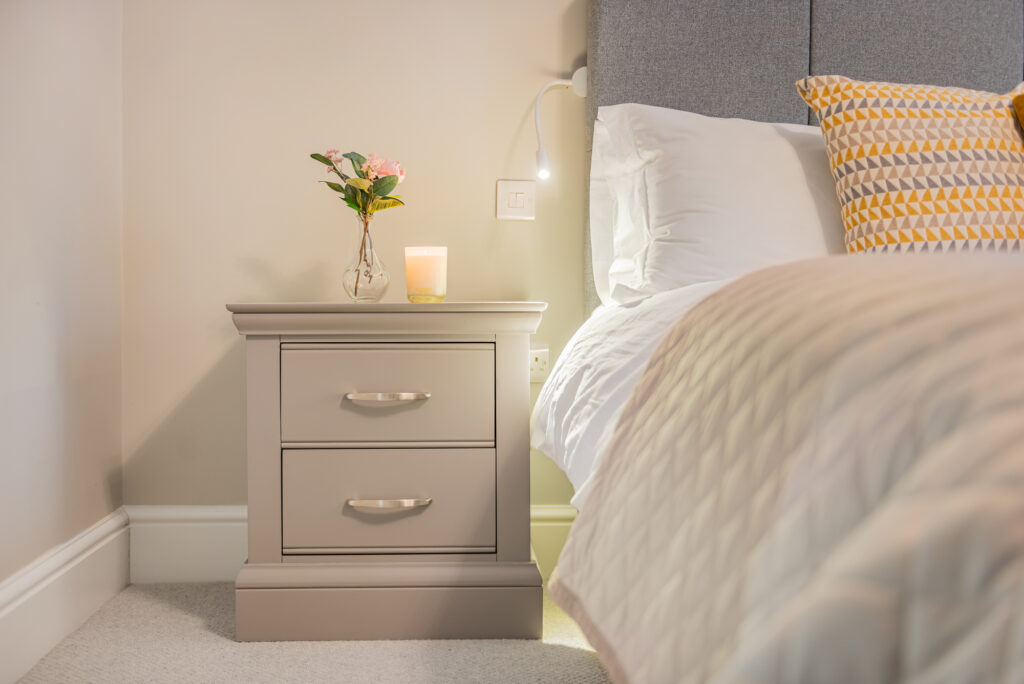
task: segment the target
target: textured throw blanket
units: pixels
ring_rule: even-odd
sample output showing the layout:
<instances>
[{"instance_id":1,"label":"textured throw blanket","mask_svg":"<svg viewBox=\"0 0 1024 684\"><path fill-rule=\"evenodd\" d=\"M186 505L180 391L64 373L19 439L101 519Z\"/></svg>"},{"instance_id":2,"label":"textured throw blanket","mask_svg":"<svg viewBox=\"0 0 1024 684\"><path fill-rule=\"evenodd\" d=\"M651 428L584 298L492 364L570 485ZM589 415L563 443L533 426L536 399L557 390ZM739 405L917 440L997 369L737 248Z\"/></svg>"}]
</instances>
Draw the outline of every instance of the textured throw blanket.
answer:
<instances>
[{"instance_id":1,"label":"textured throw blanket","mask_svg":"<svg viewBox=\"0 0 1024 684\"><path fill-rule=\"evenodd\" d=\"M1020 255L922 256L832 257L767 269L741 279L698 305L664 339L626 407L556 569L550 593L583 628L617 682L1024 682L1024 259Z\"/></svg>"}]
</instances>

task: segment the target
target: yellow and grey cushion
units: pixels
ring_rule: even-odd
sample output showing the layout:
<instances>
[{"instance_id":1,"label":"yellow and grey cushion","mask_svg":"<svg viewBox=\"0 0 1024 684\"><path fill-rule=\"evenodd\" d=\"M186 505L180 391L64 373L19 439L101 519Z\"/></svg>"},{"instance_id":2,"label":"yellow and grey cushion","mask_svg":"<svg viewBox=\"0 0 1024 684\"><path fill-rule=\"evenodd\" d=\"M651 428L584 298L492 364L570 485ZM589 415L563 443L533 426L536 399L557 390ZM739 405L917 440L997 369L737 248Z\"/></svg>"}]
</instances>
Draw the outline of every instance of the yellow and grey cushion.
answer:
<instances>
[{"instance_id":1,"label":"yellow and grey cushion","mask_svg":"<svg viewBox=\"0 0 1024 684\"><path fill-rule=\"evenodd\" d=\"M1014 118L1012 99L1024 91L1024 82L1008 94L932 86L858 81L840 76L814 76L797 81L797 90L818 116L844 220L848 252L898 252L971 250L1020 251L1024 240L1024 143Z\"/></svg>"}]
</instances>

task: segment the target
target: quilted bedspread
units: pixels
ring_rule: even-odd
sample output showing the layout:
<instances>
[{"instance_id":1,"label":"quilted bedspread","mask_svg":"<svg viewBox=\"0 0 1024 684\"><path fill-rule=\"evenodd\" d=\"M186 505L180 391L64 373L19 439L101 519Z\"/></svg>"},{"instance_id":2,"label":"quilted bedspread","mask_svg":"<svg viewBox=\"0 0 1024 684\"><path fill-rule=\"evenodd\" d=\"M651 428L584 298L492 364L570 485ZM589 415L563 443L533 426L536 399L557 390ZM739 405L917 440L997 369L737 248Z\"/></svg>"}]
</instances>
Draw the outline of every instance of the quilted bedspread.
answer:
<instances>
[{"instance_id":1,"label":"quilted bedspread","mask_svg":"<svg viewBox=\"0 0 1024 684\"><path fill-rule=\"evenodd\" d=\"M551 581L551 595L580 623L616 682L1024 682L1024 259L1020 255L954 256L831 257L772 268L744 277L702 302L673 328L658 348L621 417Z\"/></svg>"}]
</instances>

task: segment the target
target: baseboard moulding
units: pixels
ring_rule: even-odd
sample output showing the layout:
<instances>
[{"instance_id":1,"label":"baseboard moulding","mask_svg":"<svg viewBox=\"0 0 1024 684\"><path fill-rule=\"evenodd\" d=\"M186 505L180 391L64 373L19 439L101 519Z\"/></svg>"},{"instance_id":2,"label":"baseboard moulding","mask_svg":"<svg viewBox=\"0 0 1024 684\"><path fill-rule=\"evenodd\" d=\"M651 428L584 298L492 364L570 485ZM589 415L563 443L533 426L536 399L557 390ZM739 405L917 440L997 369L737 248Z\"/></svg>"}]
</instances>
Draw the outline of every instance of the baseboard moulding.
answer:
<instances>
[{"instance_id":1,"label":"baseboard moulding","mask_svg":"<svg viewBox=\"0 0 1024 684\"><path fill-rule=\"evenodd\" d=\"M534 504L530 509L531 543L537 563L542 575L545 586L556 564L577 513L577 509L568 504L556 505Z\"/></svg>"},{"instance_id":2,"label":"baseboard moulding","mask_svg":"<svg viewBox=\"0 0 1024 684\"><path fill-rule=\"evenodd\" d=\"M247 507L242 505L204 506L172 505L130 505L125 507L130 520L131 538L131 582L135 584L173 582L193 582L234 581L247 556ZM531 536L535 556L545 583L554 566L576 514L576 509L569 505L532 505L530 511Z\"/></svg>"},{"instance_id":3,"label":"baseboard moulding","mask_svg":"<svg viewBox=\"0 0 1024 684\"><path fill-rule=\"evenodd\" d=\"M125 505L0 583L0 682L15 681L26 673L35 663L128 584L236 581L247 557L247 508L243 505L203 506L179 505ZM511 611L516 604L524 609L516 622L520 634L525 637L539 630L536 611L527 608L535 604L540 587L535 584L533 564L494 566L474 582L476 586L446 587L444 562L420 565L411 581L397 575L387 580L394 587L396 606L407 600L465 613L456 623L475 625L471 633L480 634L486 623L476 618L487 613L488 607ZM577 511L570 505L533 505L530 511L531 537L536 562L545 583L554 566ZM240 610L276 610L282 588L273 587L278 580L252 565L241 588ZM310 586L303 589L311 603L337 607L366 601L375 588L357 586L338 591ZM431 625L409 625L407 637L430 633ZM371 565L351 571L365 573ZM336 638L344 638L341 626Z\"/></svg>"},{"instance_id":4,"label":"baseboard moulding","mask_svg":"<svg viewBox=\"0 0 1024 684\"><path fill-rule=\"evenodd\" d=\"M247 556L247 507L242 505L127 505L126 509L130 524L131 543L130 578L133 584L233 581Z\"/></svg>"},{"instance_id":5,"label":"baseboard moulding","mask_svg":"<svg viewBox=\"0 0 1024 684\"><path fill-rule=\"evenodd\" d=\"M118 509L64 543L52 549L0 583L0 682L14 682L28 672L36 662L83 623L106 602L127 586L129 579L128 559L129 547L128 517L123 509Z\"/></svg>"}]
</instances>

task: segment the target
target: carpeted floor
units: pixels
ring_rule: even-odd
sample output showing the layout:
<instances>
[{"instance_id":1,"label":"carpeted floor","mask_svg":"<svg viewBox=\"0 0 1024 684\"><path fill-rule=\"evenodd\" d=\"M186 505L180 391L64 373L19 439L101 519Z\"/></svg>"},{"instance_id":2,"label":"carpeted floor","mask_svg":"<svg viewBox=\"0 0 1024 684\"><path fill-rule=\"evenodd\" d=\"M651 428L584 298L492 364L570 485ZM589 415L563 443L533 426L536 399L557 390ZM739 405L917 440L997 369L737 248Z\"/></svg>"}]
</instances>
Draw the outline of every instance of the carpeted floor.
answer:
<instances>
[{"instance_id":1,"label":"carpeted floor","mask_svg":"<svg viewBox=\"0 0 1024 684\"><path fill-rule=\"evenodd\" d=\"M265 682L356 682L360 683L419 682L542 682L576 684L607 682L606 675L575 624L545 596L543 641L494 640L237 643L233 639L234 605L232 583L208 584L133 585L124 590L38 663L21 681L27 683L58 683Z\"/></svg>"}]
</instances>

